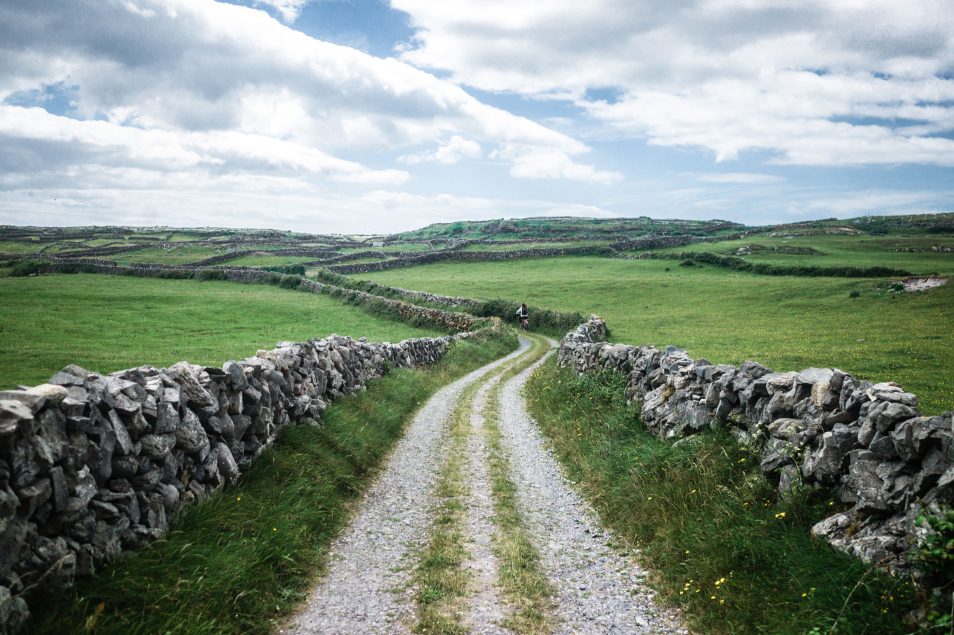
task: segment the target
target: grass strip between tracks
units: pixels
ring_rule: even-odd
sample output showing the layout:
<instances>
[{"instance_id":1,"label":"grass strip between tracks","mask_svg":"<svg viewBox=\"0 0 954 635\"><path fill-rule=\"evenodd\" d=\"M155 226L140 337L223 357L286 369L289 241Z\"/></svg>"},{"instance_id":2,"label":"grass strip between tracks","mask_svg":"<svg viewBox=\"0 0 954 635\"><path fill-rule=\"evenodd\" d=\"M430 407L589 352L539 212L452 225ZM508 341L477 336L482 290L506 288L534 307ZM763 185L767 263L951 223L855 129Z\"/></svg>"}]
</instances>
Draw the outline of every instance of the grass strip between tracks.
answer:
<instances>
[{"instance_id":1,"label":"grass strip between tracks","mask_svg":"<svg viewBox=\"0 0 954 635\"><path fill-rule=\"evenodd\" d=\"M464 475L468 461L473 458L466 455L467 438L472 432L470 421L474 394L487 380L486 376L467 387L460 396L449 426L450 444L447 460L441 470L435 493L436 502L427 544L422 553L415 571L416 601L418 609L418 622L415 627L415 632L451 634L467 633L462 621L461 607L471 585L472 577L462 566L468 556L464 524L467 500L472 493ZM498 375L500 371L490 373L490 377Z\"/></svg>"},{"instance_id":2,"label":"grass strip between tracks","mask_svg":"<svg viewBox=\"0 0 954 635\"><path fill-rule=\"evenodd\" d=\"M509 457L502 443L499 398L503 385L535 362L549 349L544 338L531 336L532 347L521 363L512 365L502 376L500 381L489 391L486 402L484 427L489 449L489 466L497 529L494 543L495 553L498 559L498 581L505 598L513 610L503 625L517 633L543 633L552 631L552 586L543 569L539 552L534 545L519 508L515 485L511 478L511 467Z\"/></svg>"},{"instance_id":3,"label":"grass strip between tracks","mask_svg":"<svg viewBox=\"0 0 954 635\"><path fill-rule=\"evenodd\" d=\"M517 342L511 335L458 341L441 363L425 370L396 370L374 382L365 391L330 404L323 425L290 427L257 461L236 486L184 511L174 522L168 535L140 552L123 554L96 576L81 580L72 589L32 601L35 617L27 630L37 634L90 633L123 635L165 633L263 633L271 631L300 602L323 569L328 545L350 518L352 507L420 405L443 385L513 350Z\"/></svg>"},{"instance_id":4,"label":"grass strip between tracks","mask_svg":"<svg viewBox=\"0 0 954 635\"><path fill-rule=\"evenodd\" d=\"M467 501L472 493L464 475L469 461L484 459L467 455L468 436L477 433L471 423L475 396L481 388L493 383L487 394L484 409L486 420L484 431L488 439L490 473L496 523L495 550L500 566L498 575L501 588L515 609L506 624L518 632L543 632L548 624L549 584L539 566L539 555L531 543L516 505L515 488L509 476L509 463L501 446L496 402L502 384L536 361L546 350L543 340L532 337L530 350L521 357L492 371L468 387L461 395L450 425L450 445L447 462L442 468L436 490L437 501L428 542L422 553L415 575L418 618L415 631L421 633L465 634L463 607L465 598L472 592L473 576L462 567L468 556L464 523Z\"/></svg>"}]
</instances>

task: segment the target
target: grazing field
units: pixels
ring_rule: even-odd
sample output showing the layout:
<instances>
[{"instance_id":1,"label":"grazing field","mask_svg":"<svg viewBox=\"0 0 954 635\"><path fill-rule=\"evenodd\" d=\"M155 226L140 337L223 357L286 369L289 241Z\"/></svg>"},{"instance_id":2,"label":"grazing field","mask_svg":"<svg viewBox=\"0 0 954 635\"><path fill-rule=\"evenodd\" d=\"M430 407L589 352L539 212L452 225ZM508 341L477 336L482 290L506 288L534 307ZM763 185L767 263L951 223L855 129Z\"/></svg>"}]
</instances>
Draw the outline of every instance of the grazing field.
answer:
<instances>
[{"instance_id":1,"label":"grazing field","mask_svg":"<svg viewBox=\"0 0 954 635\"><path fill-rule=\"evenodd\" d=\"M795 370L813 366L832 366L874 381L893 380L919 395L922 409L930 414L954 408L954 384L951 379L954 352L954 283L920 294L898 294L887 289L890 280L761 276L706 266L682 267L669 260L625 260L594 257L568 257L481 263L442 263L354 276L391 285L452 295L486 298L500 297L557 310L591 312L606 318L614 341L637 344L676 345L716 363L739 363L751 358L778 370Z\"/></svg>"},{"instance_id":2,"label":"grazing field","mask_svg":"<svg viewBox=\"0 0 954 635\"><path fill-rule=\"evenodd\" d=\"M315 257L290 256L274 255L247 255L223 262L219 263L224 266L249 266L256 267L288 265L314 261Z\"/></svg>"},{"instance_id":3,"label":"grazing field","mask_svg":"<svg viewBox=\"0 0 954 635\"><path fill-rule=\"evenodd\" d=\"M186 244L172 249L151 247L134 251L112 255L107 258L121 264L138 263L149 263L175 265L192 263L214 255L218 253L209 247L194 246Z\"/></svg>"},{"instance_id":4,"label":"grazing field","mask_svg":"<svg viewBox=\"0 0 954 635\"><path fill-rule=\"evenodd\" d=\"M609 244L605 241L589 240L549 242L545 241L541 242L535 242L529 240L525 242L515 243L492 244L480 243L467 245L462 249L465 251L517 251L529 249L566 248L600 245L604 245Z\"/></svg>"},{"instance_id":5,"label":"grazing field","mask_svg":"<svg viewBox=\"0 0 954 635\"><path fill-rule=\"evenodd\" d=\"M335 333L385 341L441 334L372 316L362 310L325 296L294 292L271 286L83 274L71 275L49 275L25 278L0 277L0 351L0 387L41 383L66 364L73 363L102 373L145 364L167 366L182 360L218 366L228 359L240 359L253 355L258 349L274 347L277 341L299 341Z\"/></svg>"},{"instance_id":6,"label":"grazing field","mask_svg":"<svg viewBox=\"0 0 954 635\"><path fill-rule=\"evenodd\" d=\"M739 255L749 261L783 265L850 266L864 267L877 266L908 270L914 273L954 274L954 238L947 236L804 236L787 238L755 235L739 240L693 244L682 247L663 249L662 253L675 253L708 251L722 254ZM816 253L784 253L788 251L813 251ZM952 252L936 251L931 248L948 248Z\"/></svg>"}]
</instances>

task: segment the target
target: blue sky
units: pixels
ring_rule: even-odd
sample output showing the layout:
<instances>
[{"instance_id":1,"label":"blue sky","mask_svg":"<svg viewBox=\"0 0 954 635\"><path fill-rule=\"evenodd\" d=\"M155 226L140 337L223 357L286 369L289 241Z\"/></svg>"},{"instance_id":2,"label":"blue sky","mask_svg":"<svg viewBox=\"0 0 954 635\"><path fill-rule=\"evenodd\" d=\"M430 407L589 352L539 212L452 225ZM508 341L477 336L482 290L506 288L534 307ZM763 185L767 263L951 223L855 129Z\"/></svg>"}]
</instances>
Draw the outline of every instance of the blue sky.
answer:
<instances>
[{"instance_id":1,"label":"blue sky","mask_svg":"<svg viewBox=\"0 0 954 635\"><path fill-rule=\"evenodd\" d=\"M865 215L954 211L954 18L947 0L641 0L516 2L489 0L58 0L36 3L0 0L0 223L58 225L102 224L263 227L346 233L390 232L449 220L550 215L720 218L755 224Z\"/></svg>"}]
</instances>

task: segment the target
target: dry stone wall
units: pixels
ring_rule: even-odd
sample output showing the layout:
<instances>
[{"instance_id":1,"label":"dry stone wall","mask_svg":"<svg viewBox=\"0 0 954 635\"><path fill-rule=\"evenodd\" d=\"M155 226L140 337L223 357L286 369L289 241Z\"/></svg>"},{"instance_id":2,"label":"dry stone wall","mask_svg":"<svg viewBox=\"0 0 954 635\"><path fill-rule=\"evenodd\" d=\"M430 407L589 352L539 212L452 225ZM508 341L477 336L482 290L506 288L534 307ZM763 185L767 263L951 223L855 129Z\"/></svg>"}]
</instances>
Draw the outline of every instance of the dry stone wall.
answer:
<instances>
[{"instance_id":1,"label":"dry stone wall","mask_svg":"<svg viewBox=\"0 0 954 635\"><path fill-rule=\"evenodd\" d=\"M344 274L365 273L446 261L469 262L502 261L515 259L575 255L605 255L613 253L613 250L605 246L580 246L582 247L543 248L507 251L474 251L444 250L431 252L389 260L366 263L335 265L328 268L334 272Z\"/></svg>"},{"instance_id":2,"label":"dry stone wall","mask_svg":"<svg viewBox=\"0 0 954 635\"><path fill-rule=\"evenodd\" d=\"M917 397L891 382L873 384L833 368L811 368L798 372L776 372L750 361L738 366L712 364L704 359L692 359L681 349L606 343L606 322L594 317L561 340L558 362L582 372L603 368L629 374L627 398L641 405L642 421L657 438L674 439L710 428L726 427L743 443L755 449L761 457L761 469L784 493L798 483L831 488L840 501L852 505L848 511L832 515L815 525L812 534L825 538L835 547L865 561L901 572L911 569L910 553L924 530L916 521L923 510L936 515L954 502L954 412L924 417L917 408Z\"/></svg>"},{"instance_id":3,"label":"dry stone wall","mask_svg":"<svg viewBox=\"0 0 954 635\"><path fill-rule=\"evenodd\" d=\"M242 361L229 361L220 367L204 367L182 362L165 369L146 366L103 375L69 365L42 385L22 390L0 391L0 631L14 631L28 618L29 589L40 587L48 590L70 585L76 576L90 575L125 549L137 549L166 532L170 519L182 505L200 500L236 480L285 427L301 420L320 420L328 401L360 389L391 368L429 365L442 358L452 341L473 336L471 332L451 336L405 340L398 344L376 343L336 336L299 343L284 343Z\"/></svg>"}]
</instances>

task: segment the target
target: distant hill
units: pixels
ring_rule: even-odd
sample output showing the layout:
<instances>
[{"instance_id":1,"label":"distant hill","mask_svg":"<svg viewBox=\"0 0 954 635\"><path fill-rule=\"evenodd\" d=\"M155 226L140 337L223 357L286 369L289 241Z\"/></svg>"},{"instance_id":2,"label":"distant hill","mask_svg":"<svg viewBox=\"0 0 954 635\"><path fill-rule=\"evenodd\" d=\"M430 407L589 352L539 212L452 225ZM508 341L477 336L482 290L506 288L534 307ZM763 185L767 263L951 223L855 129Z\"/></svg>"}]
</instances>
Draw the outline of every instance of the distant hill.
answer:
<instances>
[{"instance_id":1,"label":"distant hill","mask_svg":"<svg viewBox=\"0 0 954 635\"><path fill-rule=\"evenodd\" d=\"M524 219L501 219L486 221L465 221L432 224L420 229L391 235L387 240L478 239L509 240L518 239L564 239L568 238L605 240L612 238L633 238L649 234L662 235L714 235L734 233L747 229L742 224L721 220L700 221L668 219L654 219L647 217L602 219L570 217L537 217Z\"/></svg>"}]
</instances>

